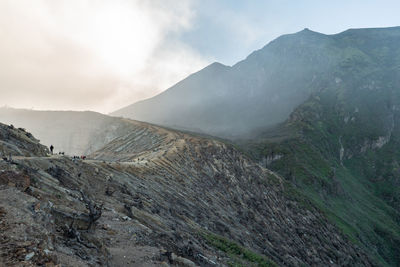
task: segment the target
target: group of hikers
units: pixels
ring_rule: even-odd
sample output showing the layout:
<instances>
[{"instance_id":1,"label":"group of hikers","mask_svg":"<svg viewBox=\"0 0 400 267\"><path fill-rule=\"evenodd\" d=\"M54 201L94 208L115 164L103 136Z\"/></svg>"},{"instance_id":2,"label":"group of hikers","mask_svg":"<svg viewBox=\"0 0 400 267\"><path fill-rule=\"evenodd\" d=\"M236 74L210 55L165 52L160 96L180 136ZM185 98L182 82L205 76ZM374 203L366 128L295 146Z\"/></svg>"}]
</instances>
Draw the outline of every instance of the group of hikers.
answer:
<instances>
[{"instance_id":1,"label":"group of hikers","mask_svg":"<svg viewBox=\"0 0 400 267\"><path fill-rule=\"evenodd\" d=\"M74 156L71 158L76 159L80 159L85 160L86 158L87 157L83 155L81 156Z\"/></svg>"},{"instance_id":2,"label":"group of hikers","mask_svg":"<svg viewBox=\"0 0 400 267\"><path fill-rule=\"evenodd\" d=\"M78 159L85 160L86 158L87 157L83 155L81 156L73 156L72 159ZM54 151L54 146L52 145L49 146L51 155L53 155ZM65 155L65 152L60 152L57 154L61 155Z\"/></svg>"}]
</instances>

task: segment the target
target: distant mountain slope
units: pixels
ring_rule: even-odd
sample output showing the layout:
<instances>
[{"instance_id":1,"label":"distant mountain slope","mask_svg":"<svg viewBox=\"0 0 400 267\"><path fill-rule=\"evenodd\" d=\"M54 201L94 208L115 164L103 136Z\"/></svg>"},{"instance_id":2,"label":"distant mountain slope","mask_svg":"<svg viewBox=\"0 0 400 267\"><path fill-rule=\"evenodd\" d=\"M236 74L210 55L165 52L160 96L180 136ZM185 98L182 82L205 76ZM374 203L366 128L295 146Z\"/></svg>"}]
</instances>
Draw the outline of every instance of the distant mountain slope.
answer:
<instances>
[{"instance_id":1,"label":"distant mountain slope","mask_svg":"<svg viewBox=\"0 0 400 267\"><path fill-rule=\"evenodd\" d=\"M112 117L94 112L60 111L41 111L7 108L0 108L0 121L8 124L12 124L17 127L23 127L28 129L47 146L54 145L56 152L61 151L65 152L71 155L83 155L88 154L100 148L115 138L130 131L131 124L125 123L123 119Z\"/></svg>"},{"instance_id":2,"label":"distant mountain slope","mask_svg":"<svg viewBox=\"0 0 400 267\"><path fill-rule=\"evenodd\" d=\"M398 50L400 27L377 29L358 29L350 30L334 35L326 35L314 32L307 29L297 33L281 36L261 49L251 54L244 60L230 67L218 63L214 63L200 71L191 75L159 95L116 111L112 115L121 116L177 128L191 130L231 138L242 136L255 130L279 123L284 121L295 108L303 102L313 93L324 87L324 83L337 79L335 71L339 66L350 68L356 68L364 64L379 66L399 59L390 55Z\"/></svg>"},{"instance_id":3,"label":"distant mountain slope","mask_svg":"<svg viewBox=\"0 0 400 267\"><path fill-rule=\"evenodd\" d=\"M291 114L289 119L278 127L254 135L252 140L243 141L242 147L268 167L282 175L324 211L330 220L340 227L353 241L359 244L384 266L400 266L400 105L400 28L382 29L350 30L335 36L345 53L346 58L331 71L319 88Z\"/></svg>"}]
</instances>

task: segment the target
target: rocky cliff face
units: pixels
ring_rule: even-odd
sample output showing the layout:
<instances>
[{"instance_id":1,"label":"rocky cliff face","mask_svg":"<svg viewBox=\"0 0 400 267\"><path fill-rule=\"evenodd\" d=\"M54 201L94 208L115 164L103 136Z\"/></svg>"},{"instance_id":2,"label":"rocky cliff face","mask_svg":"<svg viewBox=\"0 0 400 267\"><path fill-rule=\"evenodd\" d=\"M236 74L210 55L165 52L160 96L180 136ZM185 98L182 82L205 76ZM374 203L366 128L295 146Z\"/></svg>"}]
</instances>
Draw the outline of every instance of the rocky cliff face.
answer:
<instances>
[{"instance_id":1,"label":"rocky cliff face","mask_svg":"<svg viewBox=\"0 0 400 267\"><path fill-rule=\"evenodd\" d=\"M7 125L0 123L0 152L2 157L9 157L9 155L16 156L46 156L49 151L46 147L40 144L38 140L33 137L33 135L22 128L18 129L11 125Z\"/></svg>"},{"instance_id":2,"label":"rocky cliff face","mask_svg":"<svg viewBox=\"0 0 400 267\"><path fill-rule=\"evenodd\" d=\"M368 256L353 245L332 225L328 223L320 212L277 175L253 162L229 145L213 140L195 137L142 123L130 122L135 131L116 139L104 148L93 154L93 159L84 161L58 156L47 158L16 158L14 164L0 161L0 167L9 178L16 177L22 181L19 186L8 183L0 186L0 241L1 250L0 261L7 265L18 264L62 264L66 266L108 265L113 266L135 265L142 266L155 266L162 263L179 266L225 266L324 265L336 266L373 265Z\"/></svg>"}]
</instances>

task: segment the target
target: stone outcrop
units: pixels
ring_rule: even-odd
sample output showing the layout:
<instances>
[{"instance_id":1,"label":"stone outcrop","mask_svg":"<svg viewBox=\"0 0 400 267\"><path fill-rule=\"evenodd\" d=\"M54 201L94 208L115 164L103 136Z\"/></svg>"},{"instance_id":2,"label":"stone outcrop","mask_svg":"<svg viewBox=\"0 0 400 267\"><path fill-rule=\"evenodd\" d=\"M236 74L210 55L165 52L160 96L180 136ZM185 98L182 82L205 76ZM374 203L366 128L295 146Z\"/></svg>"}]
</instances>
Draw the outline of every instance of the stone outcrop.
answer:
<instances>
[{"instance_id":1,"label":"stone outcrop","mask_svg":"<svg viewBox=\"0 0 400 267\"><path fill-rule=\"evenodd\" d=\"M0 152L2 157L8 157L9 155L16 156L46 156L48 152L47 148L39 143L39 140L35 139L29 132L22 128L18 128L18 129L11 125L7 125L0 123Z\"/></svg>"}]
</instances>

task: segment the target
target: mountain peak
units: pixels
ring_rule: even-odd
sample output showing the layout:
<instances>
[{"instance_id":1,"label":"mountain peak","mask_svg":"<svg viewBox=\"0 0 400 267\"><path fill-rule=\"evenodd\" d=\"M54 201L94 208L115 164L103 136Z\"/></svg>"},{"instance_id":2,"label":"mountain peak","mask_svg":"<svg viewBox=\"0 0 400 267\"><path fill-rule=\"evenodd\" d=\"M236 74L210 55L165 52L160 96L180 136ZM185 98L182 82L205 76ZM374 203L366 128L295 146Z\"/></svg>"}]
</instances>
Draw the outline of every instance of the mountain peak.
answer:
<instances>
[{"instance_id":1,"label":"mountain peak","mask_svg":"<svg viewBox=\"0 0 400 267\"><path fill-rule=\"evenodd\" d=\"M214 69L212 70L219 69L225 69L230 67L219 62L214 62L204 68L205 69Z\"/></svg>"},{"instance_id":2,"label":"mountain peak","mask_svg":"<svg viewBox=\"0 0 400 267\"><path fill-rule=\"evenodd\" d=\"M328 35L315 31L311 30L308 28L304 28L304 29L296 33L293 34L296 35L304 35L302 36L306 35L307 37L307 35L318 36L326 36Z\"/></svg>"},{"instance_id":3,"label":"mountain peak","mask_svg":"<svg viewBox=\"0 0 400 267\"><path fill-rule=\"evenodd\" d=\"M299 32L314 32L309 29L309 28L305 28L301 31Z\"/></svg>"}]
</instances>

